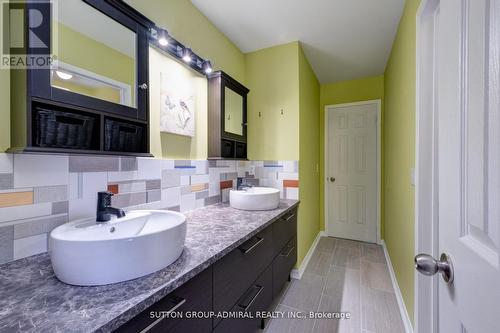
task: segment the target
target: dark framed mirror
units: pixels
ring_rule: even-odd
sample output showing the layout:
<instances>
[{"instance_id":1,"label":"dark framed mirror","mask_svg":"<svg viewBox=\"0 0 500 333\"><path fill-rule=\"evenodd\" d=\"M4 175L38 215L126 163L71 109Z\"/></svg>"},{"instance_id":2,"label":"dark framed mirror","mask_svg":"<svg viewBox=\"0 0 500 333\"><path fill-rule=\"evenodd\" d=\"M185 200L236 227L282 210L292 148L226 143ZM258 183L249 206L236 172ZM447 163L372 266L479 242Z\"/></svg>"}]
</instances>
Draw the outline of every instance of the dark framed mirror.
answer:
<instances>
[{"instance_id":1,"label":"dark framed mirror","mask_svg":"<svg viewBox=\"0 0 500 333\"><path fill-rule=\"evenodd\" d=\"M250 90L230 76L222 71L218 71L209 75L209 115L208 119L210 131L209 132L208 145L209 159L247 159L247 97Z\"/></svg>"},{"instance_id":2,"label":"dark framed mirror","mask_svg":"<svg viewBox=\"0 0 500 333\"><path fill-rule=\"evenodd\" d=\"M223 89L222 93L224 106L223 107L224 112L223 121L223 137L230 138L244 142L246 141L247 123L247 119L246 100L248 91L235 84L229 80L225 80L223 83Z\"/></svg>"},{"instance_id":3,"label":"dark framed mirror","mask_svg":"<svg viewBox=\"0 0 500 333\"><path fill-rule=\"evenodd\" d=\"M11 80L16 83L20 90L13 101L15 115L12 119L12 131L18 134L12 139L11 151L100 154L123 154L139 156L151 156L149 146L149 35L154 23L121 0L67 0L55 2L42 0L22 4L26 45L23 51L29 57L37 58L39 54L36 45L43 45L44 57L50 53L51 62L44 66L29 66L11 71Z\"/></svg>"},{"instance_id":4,"label":"dark framed mirror","mask_svg":"<svg viewBox=\"0 0 500 333\"><path fill-rule=\"evenodd\" d=\"M120 1L84 0L66 0L58 2L57 10L49 14L51 31L42 33L49 38L45 42L49 44L55 59L49 68L28 70L31 96L58 102L87 107L91 109L121 116L143 120L147 120L148 97L148 20L139 21L127 13L128 6Z\"/></svg>"}]
</instances>

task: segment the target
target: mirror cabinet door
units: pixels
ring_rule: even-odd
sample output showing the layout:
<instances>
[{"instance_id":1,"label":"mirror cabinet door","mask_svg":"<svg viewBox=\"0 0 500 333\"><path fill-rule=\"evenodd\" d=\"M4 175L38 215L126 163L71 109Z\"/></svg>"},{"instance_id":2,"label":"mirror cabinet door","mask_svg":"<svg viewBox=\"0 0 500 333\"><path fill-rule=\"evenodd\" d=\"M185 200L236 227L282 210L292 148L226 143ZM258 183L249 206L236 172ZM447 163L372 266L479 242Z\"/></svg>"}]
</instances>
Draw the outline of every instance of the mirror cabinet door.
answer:
<instances>
[{"instance_id":1,"label":"mirror cabinet door","mask_svg":"<svg viewBox=\"0 0 500 333\"><path fill-rule=\"evenodd\" d=\"M228 87L226 85L224 93L224 118L225 116L224 125L224 132L234 134L239 136L243 136L244 132L243 124L244 122L244 100L243 96L237 93Z\"/></svg>"},{"instance_id":2,"label":"mirror cabinet door","mask_svg":"<svg viewBox=\"0 0 500 333\"><path fill-rule=\"evenodd\" d=\"M50 75L50 84L52 88L63 90L130 107L137 108L137 39L136 33L88 4L81 0L66 0L58 2L58 13L52 17L52 45L56 60L51 66Z\"/></svg>"}]
</instances>

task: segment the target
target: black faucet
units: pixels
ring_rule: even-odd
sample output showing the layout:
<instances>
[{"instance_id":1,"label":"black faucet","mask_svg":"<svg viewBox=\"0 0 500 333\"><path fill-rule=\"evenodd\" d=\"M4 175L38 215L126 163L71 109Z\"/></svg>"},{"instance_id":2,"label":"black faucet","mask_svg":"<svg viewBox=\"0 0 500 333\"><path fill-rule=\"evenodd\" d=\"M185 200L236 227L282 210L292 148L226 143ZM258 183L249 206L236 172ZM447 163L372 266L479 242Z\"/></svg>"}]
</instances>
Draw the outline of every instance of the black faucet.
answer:
<instances>
[{"instance_id":1,"label":"black faucet","mask_svg":"<svg viewBox=\"0 0 500 333\"><path fill-rule=\"evenodd\" d=\"M238 191L248 189L253 187L253 185L247 183L246 178L240 177L238 177L237 180L237 189Z\"/></svg>"},{"instance_id":2,"label":"black faucet","mask_svg":"<svg viewBox=\"0 0 500 333\"><path fill-rule=\"evenodd\" d=\"M96 222L106 222L111 219L111 215L115 215L119 218L125 217L125 212L121 209L111 207L111 198L114 194L110 192L98 192L97 209L97 214Z\"/></svg>"}]
</instances>

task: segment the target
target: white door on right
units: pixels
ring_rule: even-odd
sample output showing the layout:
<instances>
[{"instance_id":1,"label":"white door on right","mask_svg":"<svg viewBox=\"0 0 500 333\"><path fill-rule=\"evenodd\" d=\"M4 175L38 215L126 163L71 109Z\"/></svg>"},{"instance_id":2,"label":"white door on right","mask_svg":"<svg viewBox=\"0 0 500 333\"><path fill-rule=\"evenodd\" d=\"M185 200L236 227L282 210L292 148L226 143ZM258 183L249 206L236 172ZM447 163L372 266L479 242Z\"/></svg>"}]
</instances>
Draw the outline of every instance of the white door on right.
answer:
<instances>
[{"instance_id":1,"label":"white door on right","mask_svg":"<svg viewBox=\"0 0 500 333\"><path fill-rule=\"evenodd\" d=\"M375 243L377 242L377 154L377 122L378 102L369 102L360 104L333 106L327 110L328 119L327 148L327 158L326 183L327 199L325 203L325 208L327 212L329 236L337 237Z\"/></svg>"},{"instance_id":2,"label":"white door on right","mask_svg":"<svg viewBox=\"0 0 500 333\"><path fill-rule=\"evenodd\" d=\"M437 78L438 140L437 162L438 166L438 200L434 203L438 209L439 237L439 251L450 256L454 270L454 282L447 284L439 277L438 297L439 311L439 333L500 333L500 0L440 0L437 39L437 68L435 73Z\"/></svg>"}]
</instances>

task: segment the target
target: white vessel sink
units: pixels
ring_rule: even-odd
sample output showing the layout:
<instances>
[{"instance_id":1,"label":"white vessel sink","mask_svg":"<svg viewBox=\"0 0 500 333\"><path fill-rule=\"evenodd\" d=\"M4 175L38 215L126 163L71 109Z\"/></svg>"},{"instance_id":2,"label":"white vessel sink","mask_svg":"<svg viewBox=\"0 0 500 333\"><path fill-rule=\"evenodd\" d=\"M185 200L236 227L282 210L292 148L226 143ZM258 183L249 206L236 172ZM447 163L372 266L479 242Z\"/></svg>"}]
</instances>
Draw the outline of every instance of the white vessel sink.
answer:
<instances>
[{"instance_id":1,"label":"white vessel sink","mask_svg":"<svg viewBox=\"0 0 500 333\"><path fill-rule=\"evenodd\" d=\"M55 274L63 282L74 285L89 286L110 284L137 278L165 268L179 258L183 250L186 236L186 217L180 213L168 211L129 211L124 218L113 219L109 222L99 224L93 219L82 220L73 222L60 226L52 231L50 235L50 255Z\"/></svg>"},{"instance_id":2,"label":"white vessel sink","mask_svg":"<svg viewBox=\"0 0 500 333\"><path fill-rule=\"evenodd\" d=\"M262 187L253 187L243 190L239 191L233 190L230 191L230 203L231 207L242 210L256 211L257 210L270 210L278 208L280 200L280 190L278 189Z\"/></svg>"}]
</instances>

